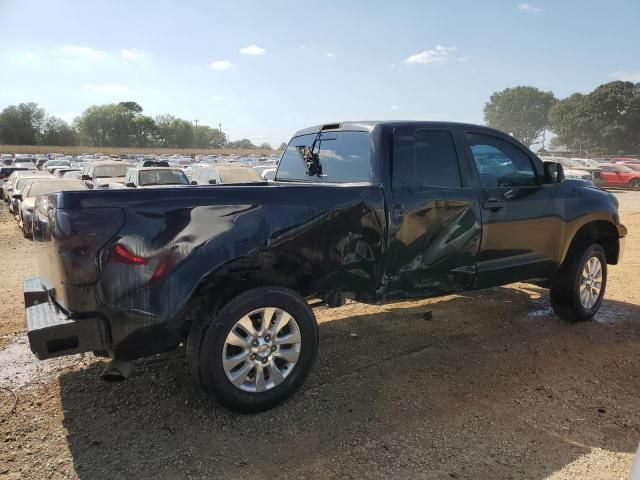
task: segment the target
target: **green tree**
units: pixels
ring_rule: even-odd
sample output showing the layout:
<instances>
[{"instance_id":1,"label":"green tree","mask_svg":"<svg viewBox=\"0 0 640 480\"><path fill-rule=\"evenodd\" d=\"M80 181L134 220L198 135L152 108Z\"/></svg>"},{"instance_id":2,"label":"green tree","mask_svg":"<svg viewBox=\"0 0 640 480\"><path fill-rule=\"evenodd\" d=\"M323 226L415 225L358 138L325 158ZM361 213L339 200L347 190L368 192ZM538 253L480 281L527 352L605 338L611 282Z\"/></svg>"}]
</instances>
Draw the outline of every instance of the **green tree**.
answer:
<instances>
[{"instance_id":1,"label":"green tree","mask_svg":"<svg viewBox=\"0 0 640 480\"><path fill-rule=\"evenodd\" d=\"M526 145L529 146L539 141L543 132L549 127L549 110L557 101L552 92L545 92L531 86L519 86L493 93L484 108L484 119L489 126L509 133Z\"/></svg>"},{"instance_id":2,"label":"green tree","mask_svg":"<svg viewBox=\"0 0 640 480\"><path fill-rule=\"evenodd\" d=\"M194 128L191 122L175 117L169 114L157 116L155 120L158 129L157 132L158 143L163 146L171 148L188 148L192 146L194 139Z\"/></svg>"},{"instance_id":3,"label":"green tree","mask_svg":"<svg viewBox=\"0 0 640 480\"><path fill-rule=\"evenodd\" d=\"M45 121L41 138L41 144L46 145L54 145L58 146L75 145L77 141L77 137L75 129L70 126L67 122L55 116L51 116Z\"/></svg>"},{"instance_id":4,"label":"green tree","mask_svg":"<svg viewBox=\"0 0 640 480\"><path fill-rule=\"evenodd\" d=\"M273 150L272 146L269 143L265 142L259 146L260 149L269 150Z\"/></svg>"},{"instance_id":5,"label":"green tree","mask_svg":"<svg viewBox=\"0 0 640 480\"><path fill-rule=\"evenodd\" d=\"M230 142L226 145L230 148L243 149L254 149L257 147L248 139L242 139L236 141Z\"/></svg>"},{"instance_id":6,"label":"green tree","mask_svg":"<svg viewBox=\"0 0 640 480\"><path fill-rule=\"evenodd\" d=\"M282 142L278 148L278 151L282 152L283 151L287 148L287 144L286 142Z\"/></svg>"},{"instance_id":7,"label":"green tree","mask_svg":"<svg viewBox=\"0 0 640 480\"><path fill-rule=\"evenodd\" d=\"M129 134L131 138L129 144L138 147L146 147L153 143L158 133L158 128L153 118L143 115L137 115L132 118L129 123Z\"/></svg>"},{"instance_id":8,"label":"green tree","mask_svg":"<svg viewBox=\"0 0 640 480\"><path fill-rule=\"evenodd\" d=\"M198 126L194 131L193 148L223 148L226 144L226 135L218 130L205 125L203 126Z\"/></svg>"},{"instance_id":9,"label":"green tree","mask_svg":"<svg viewBox=\"0 0 640 480\"><path fill-rule=\"evenodd\" d=\"M0 140L5 144L28 145L34 145L39 142L41 129L45 118L45 111L35 103L31 102L6 107L0 114Z\"/></svg>"},{"instance_id":10,"label":"green tree","mask_svg":"<svg viewBox=\"0 0 640 480\"><path fill-rule=\"evenodd\" d=\"M75 124L77 129L85 138L89 139L91 144L97 146L128 146L129 124L131 117L130 113L124 106L117 104L104 104L106 105L92 106L86 109L81 116L77 118Z\"/></svg>"},{"instance_id":11,"label":"green tree","mask_svg":"<svg viewBox=\"0 0 640 480\"><path fill-rule=\"evenodd\" d=\"M612 152L626 152L633 153L640 148L640 137L638 133L640 129L640 83L634 84L632 82L614 81L599 86L592 92L585 95L576 93L556 104L549 113L552 128L558 137L560 142L574 149L600 148Z\"/></svg>"}]
</instances>

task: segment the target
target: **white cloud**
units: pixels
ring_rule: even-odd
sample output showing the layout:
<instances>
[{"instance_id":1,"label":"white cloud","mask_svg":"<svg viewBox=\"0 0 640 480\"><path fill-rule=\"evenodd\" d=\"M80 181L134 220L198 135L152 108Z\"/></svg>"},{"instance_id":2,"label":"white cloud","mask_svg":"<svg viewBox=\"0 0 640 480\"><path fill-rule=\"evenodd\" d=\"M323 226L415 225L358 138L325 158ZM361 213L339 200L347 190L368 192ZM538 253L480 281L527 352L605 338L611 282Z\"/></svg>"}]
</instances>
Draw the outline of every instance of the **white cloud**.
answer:
<instances>
[{"instance_id":1,"label":"white cloud","mask_svg":"<svg viewBox=\"0 0 640 480\"><path fill-rule=\"evenodd\" d=\"M130 88L124 85L120 84L87 84L82 87L86 90L95 93L103 93L126 94L130 94L134 93Z\"/></svg>"},{"instance_id":2,"label":"white cloud","mask_svg":"<svg viewBox=\"0 0 640 480\"><path fill-rule=\"evenodd\" d=\"M393 64L390 64L390 68L396 68L396 64L395 63L391 63Z\"/></svg>"},{"instance_id":3,"label":"white cloud","mask_svg":"<svg viewBox=\"0 0 640 480\"><path fill-rule=\"evenodd\" d=\"M456 50L456 47L444 47L439 45L432 49L426 50L413 55L404 60L406 63L413 64L428 64L445 62L450 54Z\"/></svg>"},{"instance_id":4,"label":"white cloud","mask_svg":"<svg viewBox=\"0 0 640 480\"><path fill-rule=\"evenodd\" d=\"M231 68L234 65L228 60L220 60L218 61L213 61L209 64L211 68L216 70L223 71Z\"/></svg>"},{"instance_id":5,"label":"white cloud","mask_svg":"<svg viewBox=\"0 0 640 480\"><path fill-rule=\"evenodd\" d=\"M125 61L129 61L136 62L143 60L145 56L144 51L136 48L126 48L121 51L121 56Z\"/></svg>"},{"instance_id":6,"label":"white cloud","mask_svg":"<svg viewBox=\"0 0 640 480\"><path fill-rule=\"evenodd\" d=\"M468 61L472 58L469 56L462 56L464 57L460 57L456 60L459 62L463 62L463 63Z\"/></svg>"},{"instance_id":7,"label":"white cloud","mask_svg":"<svg viewBox=\"0 0 640 480\"><path fill-rule=\"evenodd\" d=\"M57 49L54 53L60 56L68 58L86 60L101 60L107 57L109 55L106 52L88 47L84 47L72 45L67 45Z\"/></svg>"},{"instance_id":8,"label":"white cloud","mask_svg":"<svg viewBox=\"0 0 640 480\"><path fill-rule=\"evenodd\" d=\"M615 80L619 80L633 82L640 82L640 71L635 72L623 71L620 71L613 73L609 76Z\"/></svg>"},{"instance_id":9,"label":"white cloud","mask_svg":"<svg viewBox=\"0 0 640 480\"><path fill-rule=\"evenodd\" d=\"M257 56L263 55L267 52L266 49L260 47L255 45L251 45L240 49L241 53L246 55Z\"/></svg>"},{"instance_id":10,"label":"white cloud","mask_svg":"<svg viewBox=\"0 0 640 480\"><path fill-rule=\"evenodd\" d=\"M306 48L306 45L305 44L301 44L300 43L299 48L304 49Z\"/></svg>"},{"instance_id":11,"label":"white cloud","mask_svg":"<svg viewBox=\"0 0 640 480\"><path fill-rule=\"evenodd\" d=\"M222 102L224 99L224 97L223 96L219 96L215 95L217 96L211 96L210 99L212 102L217 104Z\"/></svg>"},{"instance_id":12,"label":"white cloud","mask_svg":"<svg viewBox=\"0 0 640 480\"><path fill-rule=\"evenodd\" d=\"M527 13L534 14L540 13L542 10L538 7L529 3L519 3L518 2L517 7L520 11Z\"/></svg>"},{"instance_id":13,"label":"white cloud","mask_svg":"<svg viewBox=\"0 0 640 480\"><path fill-rule=\"evenodd\" d=\"M335 56L335 54L331 52L327 52L326 55L327 57L331 58Z\"/></svg>"},{"instance_id":14,"label":"white cloud","mask_svg":"<svg viewBox=\"0 0 640 480\"><path fill-rule=\"evenodd\" d=\"M395 105L393 105L389 108L392 110L398 110L399 108L399 106Z\"/></svg>"}]
</instances>

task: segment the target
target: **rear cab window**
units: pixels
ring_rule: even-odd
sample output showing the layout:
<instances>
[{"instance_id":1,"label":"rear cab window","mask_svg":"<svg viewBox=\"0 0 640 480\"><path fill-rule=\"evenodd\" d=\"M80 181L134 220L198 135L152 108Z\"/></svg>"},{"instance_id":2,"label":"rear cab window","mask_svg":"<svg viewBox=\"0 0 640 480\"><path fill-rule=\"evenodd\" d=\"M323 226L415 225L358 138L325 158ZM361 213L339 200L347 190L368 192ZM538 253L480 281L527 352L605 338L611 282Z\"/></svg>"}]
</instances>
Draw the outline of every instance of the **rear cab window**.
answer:
<instances>
[{"instance_id":1,"label":"rear cab window","mask_svg":"<svg viewBox=\"0 0 640 480\"><path fill-rule=\"evenodd\" d=\"M461 188L462 184L458 157L452 134L447 130L416 129L411 127L402 127L394 129L393 163L392 172L392 186L394 191L417 191L432 188Z\"/></svg>"},{"instance_id":2,"label":"rear cab window","mask_svg":"<svg viewBox=\"0 0 640 480\"><path fill-rule=\"evenodd\" d=\"M292 139L283 154L275 177L275 181L295 181L321 183L370 183L372 178L371 149L371 140L369 132L343 131L323 131L320 136L314 133L299 136ZM323 174L317 175L308 175L305 163L298 148L304 146L313 147L314 153L318 153Z\"/></svg>"}]
</instances>

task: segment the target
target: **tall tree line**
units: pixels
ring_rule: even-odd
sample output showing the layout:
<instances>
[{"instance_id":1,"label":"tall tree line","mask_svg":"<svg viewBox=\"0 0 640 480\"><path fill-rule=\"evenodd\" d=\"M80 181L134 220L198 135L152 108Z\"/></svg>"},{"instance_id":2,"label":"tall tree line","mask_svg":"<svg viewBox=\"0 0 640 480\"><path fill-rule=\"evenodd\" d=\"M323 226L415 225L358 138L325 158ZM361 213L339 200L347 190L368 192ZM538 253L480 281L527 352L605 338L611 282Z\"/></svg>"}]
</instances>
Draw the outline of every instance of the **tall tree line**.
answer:
<instances>
[{"instance_id":1,"label":"tall tree line","mask_svg":"<svg viewBox=\"0 0 640 480\"><path fill-rule=\"evenodd\" d=\"M511 134L528 146L540 142L548 131L556 135L551 142L557 146L565 146L570 149L584 151L597 150L620 154L640 154L640 84L626 81L613 81L599 86L589 93L575 93L564 99L559 100L550 92L545 92L530 86L520 86L496 92L491 96L484 109L484 119L488 125Z\"/></svg>"},{"instance_id":2,"label":"tall tree line","mask_svg":"<svg viewBox=\"0 0 640 480\"><path fill-rule=\"evenodd\" d=\"M190 148L219 148L272 149L267 143L257 146L247 139L230 142L223 131L204 125L195 125L188 121L169 114L153 117L143 114L143 108L136 102L129 101L117 103L90 106L70 124L55 116L47 116L44 109L32 102L9 106L0 112L0 144L25 145L81 145L105 147L145 147Z\"/></svg>"}]
</instances>

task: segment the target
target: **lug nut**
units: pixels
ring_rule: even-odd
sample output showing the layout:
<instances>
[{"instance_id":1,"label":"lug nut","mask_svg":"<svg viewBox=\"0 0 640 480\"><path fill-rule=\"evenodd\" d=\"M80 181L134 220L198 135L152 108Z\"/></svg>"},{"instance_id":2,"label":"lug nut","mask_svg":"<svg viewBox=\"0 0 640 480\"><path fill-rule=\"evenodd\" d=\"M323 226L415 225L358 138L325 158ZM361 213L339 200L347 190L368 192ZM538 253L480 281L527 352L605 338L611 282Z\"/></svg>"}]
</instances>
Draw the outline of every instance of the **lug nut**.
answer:
<instances>
[{"instance_id":1,"label":"lug nut","mask_svg":"<svg viewBox=\"0 0 640 480\"><path fill-rule=\"evenodd\" d=\"M258 347L259 346L259 342L256 340L255 340L250 344L254 347Z\"/></svg>"},{"instance_id":2,"label":"lug nut","mask_svg":"<svg viewBox=\"0 0 640 480\"><path fill-rule=\"evenodd\" d=\"M250 356L250 360L255 360L256 356L255 354L251 354Z\"/></svg>"},{"instance_id":3,"label":"lug nut","mask_svg":"<svg viewBox=\"0 0 640 480\"><path fill-rule=\"evenodd\" d=\"M271 350L272 352L276 350L277 347L274 345L271 347Z\"/></svg>"},{"instance_id":4,"label":"lug nut","mask_svg":"<svg viewBox=\"0 0 640 480\"><path fill-rule=\"evenodd\" d=\"M264 338L266 342L269 342L271 338L270 335L266 335Z\"/></svg>"},{"instance_id":5,"label":"lug nut","mask_svg":"<svg viewBox=\"0 0 640 480\"><path fill-rule=\"evenodd\" d=\"M267 357L263 357L265 358L262 358L262 363L265 364L268 362L268 358Z\"/></svg>"}]
</instances>

